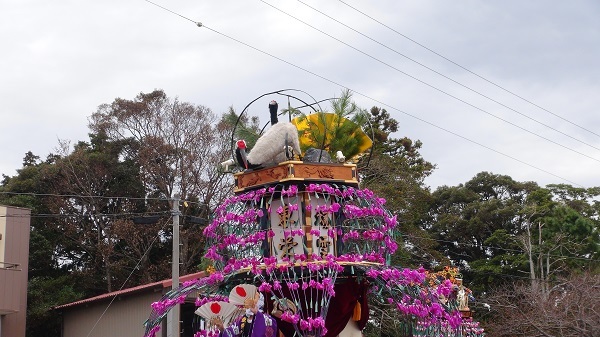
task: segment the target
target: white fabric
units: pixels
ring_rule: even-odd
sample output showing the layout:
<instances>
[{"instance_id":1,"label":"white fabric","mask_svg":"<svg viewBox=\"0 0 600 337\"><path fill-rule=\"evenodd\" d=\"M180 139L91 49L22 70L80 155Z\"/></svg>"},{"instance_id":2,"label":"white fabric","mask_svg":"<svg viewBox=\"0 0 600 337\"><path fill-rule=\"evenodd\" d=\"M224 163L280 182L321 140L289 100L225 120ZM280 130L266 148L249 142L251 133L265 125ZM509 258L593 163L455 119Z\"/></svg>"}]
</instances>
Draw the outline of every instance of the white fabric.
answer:
<instances>
[{"instance_id":1,"label":"white fabric","mask_svg":"<svg viewBox=\"0 0 600 337\"><path fill-rule=\"evenodd\" d=\"M289 122L285 123L281 122L270 127L258 140L247 156L248 161L252 164L257 165L264 165L277 164L287 160L285 153L286 139L287 138L288 145L291 146L295 154L300 154L300 145L298 135L298 131L295 125Z\"/></svg>"}]
</instances>

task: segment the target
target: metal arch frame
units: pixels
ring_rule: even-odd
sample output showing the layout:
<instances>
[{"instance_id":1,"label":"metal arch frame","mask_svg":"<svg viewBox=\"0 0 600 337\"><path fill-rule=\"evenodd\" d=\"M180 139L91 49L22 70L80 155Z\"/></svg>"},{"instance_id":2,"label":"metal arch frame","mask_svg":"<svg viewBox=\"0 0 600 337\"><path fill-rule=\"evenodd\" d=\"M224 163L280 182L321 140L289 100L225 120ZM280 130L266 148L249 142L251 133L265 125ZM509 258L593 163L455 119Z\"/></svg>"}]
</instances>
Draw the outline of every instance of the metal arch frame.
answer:
<instances>
[{"instance_id":1,"label":"metal arch frame","mask_svg":"<svg viewBox=\"0 0 600 337\"><path fill-rule=\"evenodd\" d=\"M242 117L249 107L251 105L259 99L269 95L281 95L289 98L293 98L305 104L296 108L310 107L314 112L323 111L323 110L319 103L332 100L336 98L329 98L318 101L311 95L305 91L298 89L288 88L266 93L259 96L249 102L239 114L231 134L230 141L231 146L230 150L232 158L235 158L234 142L234 138L237 127ZM286 91L294 91L303 93L310 97L315 102L310 104L299 98L293 95L285 94ZM374 144L375 138L373 126L368 116L367 121L371 130L371 137ZM369 166L373 153L374 146L372 144L365 168ZM269 123L268 121L260 131L259 136L264 132ZM318 105L319 110L315 109L313 105ZM321 148L323 150L325 139L324 138Z\"/></svg>"},{"instance_id":2,"label":"metal arch frame","mask_svg":"<svg viewBox=\"0 0 600 337\"><path fill-rule=\"evenodd\" d=\"M312 106L316 104L321 108L319 103L323 101L316 101L314 97L302 90L289 88L291 89L283 89L263 94L257 97L253 100L248 103L240 113L237 119L231 134L231 154L233 158L235 158L234 141L235 132L240 121L245 112L247 111L248 107L261 98L270 95L276 94L285 96L289 98L293 98L305 104L305 105L300 107L310 107L316 112L317 110ZM295 96L282 93L286 91L294 91L301 92L307 95L313 99L315 103L310 104L299 98ZM264 130L268 124L268 122L261 131L261 135Z\"/></svg>"}]
</instances>

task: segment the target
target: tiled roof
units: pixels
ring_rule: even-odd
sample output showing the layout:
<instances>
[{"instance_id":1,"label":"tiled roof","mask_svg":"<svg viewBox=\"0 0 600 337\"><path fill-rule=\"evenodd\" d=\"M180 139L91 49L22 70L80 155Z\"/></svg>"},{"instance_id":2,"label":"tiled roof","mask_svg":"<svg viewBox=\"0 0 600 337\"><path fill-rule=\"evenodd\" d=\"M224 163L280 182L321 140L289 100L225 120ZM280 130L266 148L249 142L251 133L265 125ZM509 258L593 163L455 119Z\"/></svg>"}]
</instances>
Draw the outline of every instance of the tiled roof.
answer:
<instances>
[{"instance_id":1,"label":"tiled roof","mask_svg":"<svg viewBox=\"0 0 600 337\"><path fill-rule=\"evenodd\" d=\"M85 299L53 307L54 310L58 310L72 307L87 303L90 303L103 300L109 298L127 294L131 294L151 289L170 289L172 284L172 279L167 279L165 280L146 284L130 288L120 290L108 293ZM180 282L184 282L195 279L200 278L205 276L204 272L195 273L186 275L180 277Z\"/></svg>"}]
</instances>

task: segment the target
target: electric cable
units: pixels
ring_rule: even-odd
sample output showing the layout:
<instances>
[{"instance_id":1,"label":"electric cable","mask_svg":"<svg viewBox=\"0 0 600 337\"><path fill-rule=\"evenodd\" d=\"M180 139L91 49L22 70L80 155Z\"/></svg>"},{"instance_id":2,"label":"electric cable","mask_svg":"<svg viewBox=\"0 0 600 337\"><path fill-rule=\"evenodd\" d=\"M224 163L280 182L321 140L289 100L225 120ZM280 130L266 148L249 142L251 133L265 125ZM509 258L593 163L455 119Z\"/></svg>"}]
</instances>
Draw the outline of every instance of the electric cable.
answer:
<instances>
[{"instance_id":1,"label":"electric cable","mask_svg":"<svg viewBox=\"0 0 600 337\"><path fill-rule=\"evenodd\" d=\"M338 0L338 1L366 17L417 45L460 68L471 74L516 97L548 113L562 120L591 134L600 137L600 134L597 133L571 121L539 105L523 97L488 79L463 66L441 54L398 31L355 7L342 0Z\"/></svg>"},{"instance_id":2,"label":"electric cable","mask_svg":"<svg viewBox=\"0 0 600 337\"><path fill-rule=\"evenodd\" d=\"M109 213L87 214L42 214L20 215L2 215L0 218L40 218L63 217L67 218L88 217L89 215L100 216L115 216L113 217L122 216L149 215L163 215L170 214L170 211L163 211L161 212L129 213ZM478 245L467 243L460 243L456 241L445 240L425 237L409 234L399 234L403 237L409 239L413 238L434 241L440 243L446 243L461 246L466 246L474 248L479 248L500 250L513 253L526 254L524 250L506 248L502 247L486 245ZM574 259L593 262L600 262L600 260L590 258L571 256L551 254L543 254L546 256L560 258Z\"/></svg>"},{"instance_id":3,"label":"electric cable","mask_svg":"<svg viewBox=\"0 0 600 337\"><path fill-rule=\"evenodd\" d=\"M139 197L117 196L93 196L89 195L67 194L41 193L25 192L20 192L0 191L0 194L9 195L17 195L41 197L49 197L72 198L79 198L102 199L115 199L138 200L145 200L166 201L170 199L165 197Z\"/></svg>"},{"instance_id":4,"label":"electric cable","mask_svg":"<svg viewBox=\"0 0 600 337\"><path fill-rule=\"evenodd\" d=\"M598 162L600 164L600 159L595 158L584 153L576 150L535 132L494 114L467 101L463 99L414 76L372 55L357 48L308 23L286 12L263 0L259 0L259 1L292 18L333 39L362 54L396 71L433 89L450 97L490 116L539 138L547 141L570 151ZM584 142L586 145L597 148L593 146Z\"/></svg>"},{"instance_id":5,"label":"electric cable","mask_svg":"<svg viewBox=\"0 0 600 337\"><path fill-rule=\"evenodd\" d=\"M251 105L259 99L268 95L275 94L277 94L283 91L300 91L302 90L294 89L283 89L275 91L266 93L259 96L247 104L244 108L240 113L236 121L234 129L232 130L231 137L231 152L232 158L236 158L234 146L235 142L234 139L237 126L239 123L243 115L246 111L250 105ZM203 27L208 29L212 31L211 29L203 25L198 27ZM149 2L148 0L144 0L144 1L148 1Z\"/></svg>"},{"instance_id":6,"label":"electric cable","mask_svg":"<svg viewBox=\"0 0 600 337\"><path fill-rule=\"evenodd\" d=\"M90 215L97 216L109 216L117 217L121 216L123 217L127 216L160 215L172 214L170 211L158 211L156 212L130 213L109 213L87 214L29 214L1 215L0 218L62 218L60 217L66 218L89 217ZM469 243L460 243L456 241L438 239L410 234L402 234L401 232L400 236L407 239L411 239L413 238L434 241L440 243L446 243L461 246L466 246L474 248L479 248L500 250L513 253L526 254L528 253L526 251L518 249L513 249L502 247L486 245L477 245ZM600 260L591 258L572 256L549 254L544 254L545 256L594 262L600 262Z\"/></svg>"},{"instance_id":7,"label":"electric cable","mask_svg":"<svg viewBox=\"0 0 600 337\"><path fill-rule=\"evenodd\" d=\"M135 213L131 212L115 213L98 213L76 214L42 213L22 214L0 215L0 218L88 218L91 216L100 217L98 216L107 217L112 217L116 218L121 217L149 216L156 215L161 215L170 214L170 211L157 211L153 212L139 212Z\"/></svg>"},{"instance_id":8,"label":"electric cable","mask_svg":"<svg viewBox=\"0 0 600 337\"><path fill-rule=\"evenodd\" d=\"M160 5L156 3L149 0L143 0L145 1L160 8L173 14L191 22L195 24L199 27L200 27L203 25L199 22L197 22L189 18L178 13Z\"/></svg>"},{"instance_id":9,"label":"electric cable","mask_svg":"<svg viewBox=\"0 0 600 337\"><path fill-rule=\"evenodd\" d=\"M486 271L471 270L473 269L469 270L469 271L476 275L480 275L495 276L506 278L519 279L531 281L532 280L530 276L522 276L510 274L505 274ZM542 282L558 282L555 280L545 280L535 279L535 281ZM518 272L527 273L529 272L522 271L515 269L510 271L514 272ZM436 258L431 254L427 252L423 252L428 255L435 260Z\"/></svg>"},{"instance_id":10,"label":"electric cable","mask_svg":"<svg viewBox=\"0 0 600 337\"><path fill-rule=\"evenodd\" d=\"M408 238L415 238L433 241L441 243L458 244L458 246L466 246L476 248L494 249L509 252L523 254L527 254L527 252L523 250L513 249L494 246L482 245L476 245L468 243L460 243L456 241L445 240L423 237L415 235L403 234L399 234L403 237ZM599 259L588 258L575 256L571 256L551 254L544 254L544 256L559 258L578 260L593 262L600 262Z\"/></svg>"},{"instance_id":11,"label":"electric cable","mask_svg":"<svg viewBox=\"0 0 600 337\"><path fill-rule=\"evenodd\" d=\"M121 291L125 286L131 277L134 273L139 267L141 263L144 258L148 253L156 241L159 237L162 230L163 232L168 224L167 222L157 234L152 241L148 247L144 252L144 254L140 258L135 266L121 286L118 291ZM86 337L89 337L108 310L112 304L118 296L118 294L115 294L107 306L98 319L92 327L90 331Z\"/></svg>"},{"instance_id":12,"label":"electric cable","mask_svg":"<svg viewBox=\"0 0 600 337\"><path fill-rule=\"evenodd\" d=\"M493 102L518 114L536 123L552 130L560 134L587 146L600 151L600 148L586 142L570 135L555 128L534 118L511 107L460 82L426 65L406 55L371 37L340 21L316 8L309 5L301 0L297 0L298 2L345 27L385 48L424 68L458 85L472 92Z\"/></svg>"},{"instance_id":13,"label":"electric cable","mask_svg":"<svg viewBox=\"0 0 600 337\"><path fill-rule=\"evenodd\" d=\"M320 103L327 101L333 100L336 98L330 98L317 101L312 96L308 95L315 100L315 103L307 103L302 100L301 100L294 96L281 93L275 93L284 96L288 98L288 105L289 103L289 98L294 98L298 100L304 104L305 105L294 107L291 108L294 109L299 109L307 107L311 108L314 112L323 111L323 110L320 105ZM266 122L262 129L260 131L259 135L261 135L269 124L270 124L270 122ZM319 110L318 111L315 107L314 109L314 105L318 105L319 106ZM287 112L283 112L278 115L278 116L282 116ZM289 110L288 113L290 113Z\"/></svg>"},{"instance_id":14,"label":"electric cable","mask_svg":"<svg viewBox=\"0 0 600 337\"><path fill-rule=\"evenodd\" d=\"M314 76L330 83L349 90L363 97L371 100L388 108L393 110L429 125L446 132L467 141L508 158L547 174L580 187L584 186L580 184L541 168L495 149L452 131L414 115L399 109L381 101L360 92L347 87L333 80L290 62L284 59L274 55L266 51L260 49L240 40L198 22L197 27L204 28L214 33L222 36L256 51L280 61L281 62L303 71ZM154 4L154 3L148 0L143 0L145 1ZM185 19L194 22L193 20L187 18ZM182 15L174 13L179 16Z\"/></svg>"}]
</instances>

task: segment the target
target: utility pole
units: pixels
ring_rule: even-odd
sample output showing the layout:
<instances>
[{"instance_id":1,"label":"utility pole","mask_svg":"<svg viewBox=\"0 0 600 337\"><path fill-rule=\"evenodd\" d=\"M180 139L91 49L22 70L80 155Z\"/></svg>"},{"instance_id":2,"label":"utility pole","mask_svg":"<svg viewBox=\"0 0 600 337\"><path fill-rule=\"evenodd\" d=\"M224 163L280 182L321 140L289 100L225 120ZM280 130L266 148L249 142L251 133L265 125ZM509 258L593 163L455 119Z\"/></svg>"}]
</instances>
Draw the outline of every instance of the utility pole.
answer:
<instances>
[{"instance_id":1,"label":"utility pole","mask_svg":"<svg viewBox=\"0 0 600 337\"><path fill-rule=\"evenodd\" d=\"M179 225L179 213L180 215L179 206L179 195L175 195L175 197L171 199L172 203L173 236L172 253L172 290L177 288L179 285L179 253L180 243L179 234L180 230ZM167 337L180 337L180 305L176 304L168 313L167 321L167 325L170 326L167 333Z\"/></svg>"}]
</instances>

